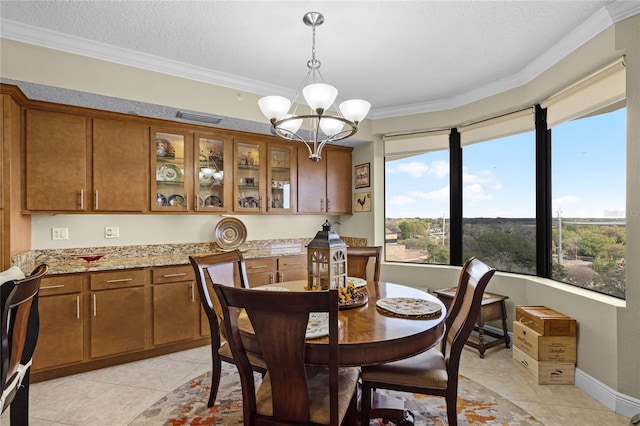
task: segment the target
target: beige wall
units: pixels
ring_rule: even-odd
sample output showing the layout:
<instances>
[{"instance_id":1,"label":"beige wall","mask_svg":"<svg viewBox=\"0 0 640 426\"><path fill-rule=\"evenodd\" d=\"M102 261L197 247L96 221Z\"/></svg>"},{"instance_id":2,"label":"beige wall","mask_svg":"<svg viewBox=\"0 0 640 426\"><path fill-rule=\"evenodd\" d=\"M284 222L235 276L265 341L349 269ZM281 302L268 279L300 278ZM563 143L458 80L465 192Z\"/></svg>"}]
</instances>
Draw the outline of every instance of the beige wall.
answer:
<instances>
[{"instance_id":1,"label":"beige wall","mask_svg":"<svg viewBox=\"0 0 640 426\"><path fill-rule=\"evenodd\" d=\"M608 29L584 45L561 62L521 87L457 109L398 118L380 119L365 124L357 137L373 141L354 149L354 165L370 161L372 176L372 212L340 218L339 233L364 236L378 244L384 243L384 165L381 134L459 125L529 106L619 57L623 53L627 53L628 131L627 254L628 261L626 304L608 297L585 294L553 281L498 273L488 289L511 296L509 302L511 319L515 304L544 304L576 318L579 324L578 368L617 393L625 394L633 403L640 404L640 331L640 261L640 241L635 237L640 229L640 196L638 192L640 177L640 95L640 14ZM247 93L237 96L237 91L50 50L1 39L0 44L0 75L6 78L212 113L258 121L263 120L256 104L258 96ZM188 220L184 217L130 216L96 216L35 216L32 240L36 246L50 244L48 233L52 223L67 223L73 236L76 228L94 231L104 226L117 225L131 233L132 240L155 241L167 227L179 222L188 238L207 238L217 218L210 217ZM434 289L454 285L459 270L452 267L424 267L384 264L382 270L383 279ZM250 235L272 238L285 234L295 237L313 235L324 217L287 217L287 229L282 229L278 217L242 216L248 225ZM83 243L105 243L97 233L86 237ZM267 221L274 221L272 226L262 226Z\"/></svg>"}]
</instances>

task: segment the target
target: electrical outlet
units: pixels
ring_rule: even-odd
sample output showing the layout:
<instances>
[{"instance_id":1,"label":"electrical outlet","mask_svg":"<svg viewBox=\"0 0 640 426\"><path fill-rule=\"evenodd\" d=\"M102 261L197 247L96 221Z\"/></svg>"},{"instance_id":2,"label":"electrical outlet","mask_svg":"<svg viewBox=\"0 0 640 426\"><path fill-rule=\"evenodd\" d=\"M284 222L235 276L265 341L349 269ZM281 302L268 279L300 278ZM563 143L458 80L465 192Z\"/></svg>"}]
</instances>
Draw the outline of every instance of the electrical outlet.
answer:
<instances>
[{"instance_id":1,"label":"electrical outlet","mask_svg":"<svg viewBox=\"0 0 640 426\"><path fill-rule=\"evenodd\" d=\"M106 239L119 238L119 227L105 227L105 237Z\"/></svg>"},{"instance_id":2,"label":"electrical outlet","mask_svg":"<svg viewBox=\"0 0 640 426\"><path fill-rule=\"evenodd\" d=\"M69 239L68 228L52 228L52 240L67 240Z\"/></svg>"}]
</instances>

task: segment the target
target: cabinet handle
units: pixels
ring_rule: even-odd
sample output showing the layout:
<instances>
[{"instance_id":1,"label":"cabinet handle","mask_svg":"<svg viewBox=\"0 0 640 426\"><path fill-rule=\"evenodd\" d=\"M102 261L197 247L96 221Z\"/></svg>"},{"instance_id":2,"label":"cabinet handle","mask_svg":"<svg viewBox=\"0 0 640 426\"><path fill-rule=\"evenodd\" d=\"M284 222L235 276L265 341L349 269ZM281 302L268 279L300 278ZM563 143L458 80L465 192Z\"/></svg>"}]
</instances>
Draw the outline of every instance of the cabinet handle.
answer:
<instances>
[{"instance_id":1,"label":"cabinet handle","mask_svg":"<svg viewBox=\"0 0 640 426\"><path fill-rule=\"evenodd\" d=\"M323 212L324 210L324 200L325 199L321 198L320 201L321 206L320 211Z\"/></svg>"},{"instance_id":2,"label":"cabinet handle","mask_svg":"<svg viewBox=\"0 0 640 426\"><path fill-rule=\"evenodd\" d=\"M96 294L93 294L93 316L95 317L97 312L96 307Z\"/></svg>"},{"instance_id":3,"label":"cabinet handle","mask_svg":"<svg viewBox=\"0 0 640 426\"><path fill-rule=\"evenodd\" d=\"M284 282L284 276L283 272L278 272L278 282Z\"/></svg>"},{"instance_id":4,"label":"cabinet handle","mask_svg":"<svg viewBox=\"0 0 640 426\"><path fill-rule=\"evenodd\" d=\"M77 296L76 299L76 315L77 319L80 319L80 296Z\"/></svg>"},{"instance_id":5,"label":"cabinet handle","mask_svg":"<svg viewBox=\"0 0 640 426\"><path fill-rule=\"evenodd\" d=\"M106 283L114 283L125 282L132 281L132 278L123 278L121 279L117 279L107 280Z\"/></svg>"},{"instance_id":6,"label":"cabinet handle","mask_svg":"<svg viewBox=\"0 0 640 426\"><path fill-rule=\"evenodd\" d=\"M260 195L258 198L258 209L262 209L262 198Z\"/></svg>"},{"instance_id":7,"label":"cabinet handle","mask_svg":"<svg viewBox=\"0 0 640 426\"><path fill-rule=\"evenodd\" d=\"M80 192L80 210L84 210L84 189L81 189Z\"/></svg>"},{"instance_id":8,"label":"cabinet handle","mask_svg":"<svg viewBox=\"0 0 640 426\"><path fill-rule=\"evenodd\" d=\"M170 274L166 274L162 276L165 278L174 277L184 276L187 274L185 273L174 273Z\"/></svg>"},{"instance_id":9,"label":"cabinet handle","mask_svg":"<svg viewBox=\"0 0 640 426\"><path fill-rule=\"evenodd\" d=\"M63 285L58 285L42 286L41 285L40 290L47 289L62 288L66 285L61 284Z\"/></svg>"},{"instance_id":10,"label":"cabinet handle","mask_svg":"<svg viewBox=\"0 0 640 426\"><path fill-rule=\"evenodd\" d=\"M186 208L184 209L189 210L189 194L187 193L185 193L185 202L186 200L185 204Z\"/></svg>"},{"instance_id":11,"label":"cabinet handle","mask_svg":"<svg viewBox=\"0 0 640 426\"><path fill-rule=\"evenodd\" d=\"M195 296L194 287L194 283L191 283L191 299L192 303L195 303Z\"/></svg>"},{"instance_id":12,"label":"cabinet handle","mask_svg":"<svg viewBox=\"0 0 640 426\"><path fill-rule=\"evenodd\" d=\"M252 266L247 269L257 269L266 268L269 266L265 265L254 265L256 266Z\"/></svg>"},{"instance_id":13,"label":"cabinet handle","mask_svg":"<svg viewBox=\"0 0 640 426\"><path fill-rule=\"evenodd\" d=\"M300 265L302 263L300 262L294 262L290 263L283 263L283 266Z\"/></svg>"},{"instance_id":14,"label":"cabinet handle","mask_svg":"<svg viewBox=\"0 0 640 426\"><path fill-rule=\"evenodd\" d=\"M95 192L95 210L98 210L99 208L99 198L98 189L96 189Z\"/></svg>"},{"instance_id":15,"label":"cabinet handle","mask_svg":"<svg viewBox=\"0 0 640 426\"><path fill-rule=\"evenodd\" d=\"M269 283L272 284L274 283L274 275L272 274L270 274L269 279Z\"/></svg>"},{"instance_id":16,"label":"cabinet handle","mask_svg":"<svg viewBox=\"0 0 640 426\"><path fill-rule=\"evenodd\" d=\"M327 197L326 204L326 212L329 212L330 211L329 204L330 206L330 201Z\"/></svg>"}]
</instances>

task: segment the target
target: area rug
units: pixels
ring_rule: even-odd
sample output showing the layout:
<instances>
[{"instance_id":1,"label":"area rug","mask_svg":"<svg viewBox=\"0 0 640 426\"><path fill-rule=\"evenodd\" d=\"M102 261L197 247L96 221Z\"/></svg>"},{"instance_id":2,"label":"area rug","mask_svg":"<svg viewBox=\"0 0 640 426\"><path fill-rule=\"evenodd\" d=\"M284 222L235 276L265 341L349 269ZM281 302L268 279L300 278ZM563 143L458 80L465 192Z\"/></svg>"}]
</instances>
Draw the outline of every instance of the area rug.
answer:
<instances>
[{"instance_id":1,"label":"area rug","mask_svg":"<svg viewBox=\"0 0 640 426\"><path fill-rule=\"evenodd\" d=\"M130 423L130 426L176 426L227 425L242 424L242 399L239 379L235 366L223 362L223 372L215 406L211 408L207 407L211 381L211 372L207 373L188 382L158 401ZM466 377L459 376L458 425L474 425L544 426L541 422L514 404ZM443 398L431 397L425 395L384 391L388 395L403 399L405 403L405 408L413 413L416 426L436 426L447 425L446 414L446 406ZM371 426L381 424L381 421L372 421ZM260 381L260 376L256 374L256 383Z\"/></svg>"}]
</instances>

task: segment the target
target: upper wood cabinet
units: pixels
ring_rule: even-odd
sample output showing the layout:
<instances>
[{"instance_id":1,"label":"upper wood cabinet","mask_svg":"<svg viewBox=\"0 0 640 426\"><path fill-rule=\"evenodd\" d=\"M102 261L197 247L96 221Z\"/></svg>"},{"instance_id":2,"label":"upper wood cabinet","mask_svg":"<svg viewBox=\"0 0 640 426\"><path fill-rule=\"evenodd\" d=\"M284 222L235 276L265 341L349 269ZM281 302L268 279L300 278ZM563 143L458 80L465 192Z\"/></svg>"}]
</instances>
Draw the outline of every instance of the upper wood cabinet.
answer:
<instances>
[{"instance_id":1,"label":"upper wood cabinet","mask_svg":"<svg viewBox=\"0 0 640 426\"><path fill-rule=\"evenodd\" d=\"M89 119L80 115L28 109L26 117L26 206L27 210L58 211L86 211L88 206L86 201L87 181L87 142L89 131Z\"/></svg>"},{"instance_id":2,"label":"upper wood cabinet","mask_svg":"<svg viewBox=\"0 0 640 426\"><path fill-rule=\"evenodd\" d=\"M267 157L269 160L267 167L267 200L266 204L267 210L272 213L282 213L295 212L297 204L297 161L296 146L292 144L281 144L269 141Z\"/></svg>"},{"instance_id":3,"label":"upper wood cabinet","mask_svg":"<svg viewBox=\"0 0 640 426\"><path fill-rule=\"evenodd\" d=\"M197 203L194 204L196 211L209 212L228 212L232 210L233 200L232 188L233 180L232 160L233 156L233 142L231 137L220 134L211 134L195 133L195 150L194 157L197 162L197 172L195 176L195 183Z\"/></svg>"},{"instance_id":4,"label":"upper wood cabinet","mask_svg":"<svg viewBox=\"0 0 640 426\"><path fill-rule=\"evenodd\" d=\"M267 157L267 145L266 141L258 140L234 139L234 174L235 178L234 187L234 211L239 212L266 212L266 170L265 166Z\"/></svg>"},{"instance_id":5,"label":"upper wood cabinet","mask_svg":"<svg viewBox=\"0 0 640 426\"><path fill-rule=\"evenodd\" d=\"M98 118L92 119L76 114L28 109L26 131L26 209L33 211L99 211L103 212L114 211L141 212L146 210L147 178L146 164L148 139L145 125L132 122Z\"/></svg>"},{"instance_id":6,"label":"upper wood cabinet","mask_svg":"<svg viewBox=\"0 0 640 426\"><path fill-rule=\"evenodd\" d=\"M352 214L351 165L351 150L335 147L325 147L320 161L314 162L309 159L306 150L298 149L298 156L297 196L298 212L307 213Z\"/></svg>"}]
</instances>

